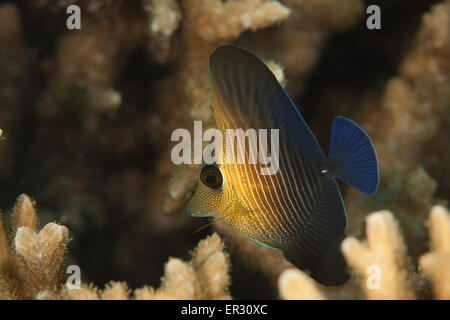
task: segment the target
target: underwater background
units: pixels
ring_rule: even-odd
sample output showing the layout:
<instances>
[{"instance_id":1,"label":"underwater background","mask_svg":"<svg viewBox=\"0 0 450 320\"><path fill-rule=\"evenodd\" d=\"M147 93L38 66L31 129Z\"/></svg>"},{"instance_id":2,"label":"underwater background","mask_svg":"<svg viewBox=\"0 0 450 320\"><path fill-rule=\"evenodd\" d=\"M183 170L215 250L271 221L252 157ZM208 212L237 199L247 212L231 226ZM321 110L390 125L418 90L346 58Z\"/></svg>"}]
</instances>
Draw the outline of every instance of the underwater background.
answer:
<instances>
[{"instance_id":1,"label":"underwater background","mask_svg":"<svg viewBox=\"0 0 450 320\"><path fill-rule=\"evenodd\" d=\"M280 298L397 299L450 299L450 215L447 208L450 194L450 0L279 0L134 0L25 0L0 3L0 176L2 221L0 225L0 298L142 298L193 298L276 299ZM194 120L202 120L204 129L214 126L210 108L208 61L216 46L230 43L250 50L265 61L288 92L324 150L328 150L332 120L340 114L356 121L371 135L379 156L381 178L378 193L371 197L340 184L348 214L349 225L342 249L353 276L344 286L328 288L317 284L303 272L293 269L279 252L248 241L220 221L196 233L209 220L193 218L184 209L198 182L198 165L174 165L170 158L172 131L177 128L192 128ZM79 265L84 289L74 294L64 285L68 265ZM73 3L81 8L81 30L68 30L66 8ZM381 30L368 30L366 7L375 4L381 8ZM380 266L383 275L380 289L370 290L368 266Z\"/></svg>"}]
</instances>

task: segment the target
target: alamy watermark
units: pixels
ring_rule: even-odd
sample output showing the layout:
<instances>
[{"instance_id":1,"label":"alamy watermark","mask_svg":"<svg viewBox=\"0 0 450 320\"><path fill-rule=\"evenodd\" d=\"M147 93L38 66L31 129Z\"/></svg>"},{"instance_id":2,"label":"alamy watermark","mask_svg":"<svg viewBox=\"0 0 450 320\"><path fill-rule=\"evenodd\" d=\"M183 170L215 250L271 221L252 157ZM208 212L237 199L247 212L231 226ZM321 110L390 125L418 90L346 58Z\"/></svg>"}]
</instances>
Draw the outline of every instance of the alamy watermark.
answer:
<instances>
[{"instance_id":1,"label":"alamy watermark","mask_svg":"<svg viewBox=\"0 0 450 320\"><path fill-rule=\"evenodd\" d=\"M81 8L77 5L73 4L66 7L66 12L69 16L66 20L66 25L67 29L72 30L81 30ZM377 5L369 5L366 9L366 14L370 14L366 20L366 27L370 30L381 29L381 8Z\"/></svg>"},{"instance_id":2,"label":"alamy watermark","mask_svg":"<svg viewBox=\"0 0 450 320\"><path fill-rule=\"evenodd\" d=\"M77 5L69 5L66 10L66 13L70 15L69 16L66 21L66 25L67 29L72 30L80 30L81 28L81 10L79 6Z\"/></svg>"},{"instance_id":3,"label":"alamy watermark","mask_svg":"<svg viewBox=\"0 0 450 320\"><path fill-rule=\"evenodd\" d=\"M215 163L220 164L256 164L265 165L260 167L260 173L263 175L272 175L277 173L279 169L279 129L257 129L250 128L244 131L242 128L220 130L215 128L211 128L203 132L202 121L194 121L194 130L193 139L189 130L182 128L175 129L172 133L171 137L171 141L178 141L171 151L171 158L173 163L177 165L182 164L198 164L205 163L210 165ZM211 142L205 147L203 147L204 142ZM224 156L224 147L226 151Z\"/></svg>"},{"instance_id":4,"label":"alamy watermark","mask_svg":"<svg viewBox=\"0 0 450 320\"><path fill-rule=\"evenodd\" d=\"M372 264L367 267L366 273L368 274L367 278L366 285L369 290L377 290L381 289L381 279L382 273L381 268L377 265Z\"/></svg>"},{"instance_id":5,"label":"alamy watermark","mask_svg":"<svg viewBox=\"0 0 450 320\"><path fill-rule=\"evenodd\" d=\"M366 13L371 15L367 18L366 23L366 25L369 30L376 30L374 29L380 30L381 28L381 10L379 6L377 5L369 5L366 10Z\"/></svg>"},{"instance_id":6,"label":"alamy watermark","mask_svg":"<svg viewBox=\"0 0 450 320\"><path fill-rule=\"evenodd\" d=\"M66 270L66 273L70 275L67 279L66 284L67 288L71 290L74 289L80 289L81 287L81 270L79 266L77 265L69 265Z\"/></svg>"}]
</instances>

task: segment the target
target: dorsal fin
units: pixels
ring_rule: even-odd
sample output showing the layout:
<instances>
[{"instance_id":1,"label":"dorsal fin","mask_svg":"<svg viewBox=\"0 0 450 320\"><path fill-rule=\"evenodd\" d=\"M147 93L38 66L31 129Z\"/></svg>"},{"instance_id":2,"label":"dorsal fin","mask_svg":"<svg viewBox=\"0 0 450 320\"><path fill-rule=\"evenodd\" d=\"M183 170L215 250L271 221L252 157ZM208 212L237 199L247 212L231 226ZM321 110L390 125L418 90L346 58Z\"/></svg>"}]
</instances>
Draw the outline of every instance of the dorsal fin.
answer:
<instances>
[{"instance_id":1,"label":"dorsal fin","mask_svg":"<svg viewBox=\"0 0 450 320\"><path fill-rule=\"evenodd\" d=\"M243 49L232 46L222 46L217 48L210 58L210 69L212 96L212 107L217 126L221 129L231 128L280 129L280 138L290 140L290 144L307 154L316 163L321 164L326 162L326 157L309 128L294 104L268 67L255 55Z\"/></svg>"}]
</instances>

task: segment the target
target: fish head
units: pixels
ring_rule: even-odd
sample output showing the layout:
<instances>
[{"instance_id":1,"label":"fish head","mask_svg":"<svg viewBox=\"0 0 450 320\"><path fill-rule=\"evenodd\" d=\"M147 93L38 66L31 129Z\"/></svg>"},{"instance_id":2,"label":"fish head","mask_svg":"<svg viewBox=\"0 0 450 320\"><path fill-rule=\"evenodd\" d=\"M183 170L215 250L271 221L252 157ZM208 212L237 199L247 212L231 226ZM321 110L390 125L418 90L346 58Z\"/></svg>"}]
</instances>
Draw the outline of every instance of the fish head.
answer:
<instances>
[{"instance_id":1,"label":"fish head","mask_svg":"<svg viewBox=\"0 0 450 320\"><path fill-rule=\"evenodd\" d=\"M187 210L192 216L199 217L220 217L226 214L230 206L231 200L233 198L232 191L228 187L230 184L229 178L221 166L216 164L211 165L203 164L200 170L199 175L197 188L194 194L188 203Z\"/></svg>"}]
</instances>

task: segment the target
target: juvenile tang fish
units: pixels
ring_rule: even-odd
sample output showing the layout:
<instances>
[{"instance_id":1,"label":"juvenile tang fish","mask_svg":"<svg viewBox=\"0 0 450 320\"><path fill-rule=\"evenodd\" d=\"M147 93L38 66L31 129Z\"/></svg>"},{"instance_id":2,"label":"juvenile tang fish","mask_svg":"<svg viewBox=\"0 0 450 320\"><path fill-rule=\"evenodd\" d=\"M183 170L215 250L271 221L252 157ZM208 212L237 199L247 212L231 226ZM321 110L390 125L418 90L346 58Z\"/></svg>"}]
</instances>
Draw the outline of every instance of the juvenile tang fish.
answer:
<instances>
[{"instance_id":1,"label":"juvenile tang fish","mask_svg":"<svg viewBox=\"0 0 450 320\"><path fill-rule=\"evenodd\" d=\"M340 115L333 122L329 154L327 158L293 102L264 63L252 53L233 46L221 46L210 56L210 70L212 97L212 109L217 129L224 132L228 129L279 129L279 170L273 175L262 174L260 169L264 164L236 163L204 164L201 169L198 186L187 208L192 215L200 217L211 216L225 221L246 237L263 245L281 250L287 260L300 269L307 269L315 280L325 285L338 285L344 283L349 277L345 270L346 264L339 248L347 225L346 211L336 178L367 194L373 194L378 190L379 174L377 155L370 137L358 124ZM223 148L224 155L229 150Z\"/></svg>"}]
</instances>

